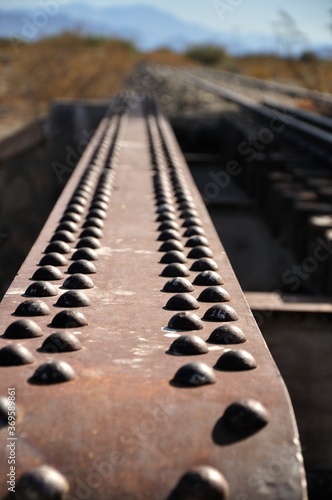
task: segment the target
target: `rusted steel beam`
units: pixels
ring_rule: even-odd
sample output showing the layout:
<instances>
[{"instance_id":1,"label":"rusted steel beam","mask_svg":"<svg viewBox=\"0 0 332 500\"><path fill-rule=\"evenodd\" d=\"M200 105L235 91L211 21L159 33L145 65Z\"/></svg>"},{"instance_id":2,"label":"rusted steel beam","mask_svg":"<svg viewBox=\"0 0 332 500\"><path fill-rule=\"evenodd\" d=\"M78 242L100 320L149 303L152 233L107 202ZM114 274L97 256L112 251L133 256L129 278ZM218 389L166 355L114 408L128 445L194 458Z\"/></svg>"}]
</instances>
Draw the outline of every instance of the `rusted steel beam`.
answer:
<instances>
[{"instance_id":1,"label":"rusted steel beam","mask_svg":"<svg viewBox=\"0 0 332 500\"><path fill-rule=\"evenodd\" d=\"M118 499L306 499L303 465L295 419L284 383L259 331L167 122L149 97L142 102L128 101L126 112L110 112L101 123L44 228L1 304L1 347L0 356L1 366L1 493L4 498L7 491L6 476L9 472L7 438L11 438L5 420L8 387L15 394L17 409L15 433L15 477L17 498Z\"/></svg>"}]
</instances>

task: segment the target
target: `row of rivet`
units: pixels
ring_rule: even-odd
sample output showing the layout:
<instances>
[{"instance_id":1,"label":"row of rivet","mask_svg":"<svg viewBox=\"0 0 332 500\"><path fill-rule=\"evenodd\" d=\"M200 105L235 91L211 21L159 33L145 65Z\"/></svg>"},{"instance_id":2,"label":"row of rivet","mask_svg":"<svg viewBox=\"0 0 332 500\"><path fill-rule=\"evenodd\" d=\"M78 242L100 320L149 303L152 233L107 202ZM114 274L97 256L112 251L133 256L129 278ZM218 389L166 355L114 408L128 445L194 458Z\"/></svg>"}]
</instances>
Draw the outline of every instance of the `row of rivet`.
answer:
<instances>
[{"instance_id":1,"label":"row of rivet","mask_svg":"<svg viewBox=\"0 0 332 500\"><path fill-rule=\"evenodd\" d=\"M48 281L56 281L64 278L59 268L68 264L65 255L71 252L70 244L75 242L74 234L79 230L79 224L91 198L89 210L85 218L74 252L71 257L72 262L66 272L71 275L63 281L62 288L69 290L60 295L54 306L69 308L90 306L90 298L80 290L94 288L93 280L86 274L93 274L97 271L92 261L99 259L95 250L101 247L99 240L103 237L102 229L103 221L106 217L114 175L114 164L118 147L118 139L123 123L119 120L113 120L107 129L99 148L83 175L74 193L71 198L56 230L45 250L38 269L31 278L36 281L28 287L24 295L31 297L49 297L58 295L57 289ZM52 467L44 465L22 475L17 485L17 493L23 495L30 490L35 498L45 499L62 498L69 492L69 484L65 477ZM40 365L29 380L30 383L41 384L50 384L64 382L75 379L76 375L70 364L60 360L53 360ZM82 348L81 342L76 335L65 331L57 331L48 336L37 351L47 354L78 351ZM8 366L30 364L34 362L33 354L21 344L11 344L0 349L0 366ZM39 325L30 319L25 318L13 322L6 329L3 336L10 339L21 339L41 337L43 333ZM80 311L64 310L54 316L50 324L51 327L62 328L74 328L86 326L88 322ZM34 316L50 314L50 309L44 301L27 299L17 307L14 314L20 316ZM0 396L0 425L7 425L7 399ZM102 171L98 181L98 170Z\"/></svg>"},{"instance_id":2,"label":"row of rivet","mask_svg":"<svg viewBox=\"0 0 332 500\"><path fill-rule=\"evenodd\" d=\"M219 302L207 310L202 319L206 321L230 322L238 320L238 316L234 309L224 302L232 300L227 291L220 286L223 282L217 271L218 267L213 257L193 200L187 187L181 168L177 165L171 142L166 144L166 131L162 131L157 115L153 113L156 125L150 115L148 122L148 130L154 175L153 180L160 234L158 240L163 242L158 251L166 252L159 262L168 264L160 274L164 277L173 277L163 285L163 292L177 293L167 301L165 309L182 310L169 320L168 327L177 331L195 331L203 328L203 323L199 316L187 311L199 309L199 302ZM220 472L208 466L201 466L186 473L171 494L169 500L179 499L189 496L194 499L193 492L199 492L202 498L213 494L215 498L228 498L229 490L227 482ZM223 416L223 423L230 431L242 436L252 434L267 424L268 416L266 409L257 401L250 399L235 401L226 409ZM183 386L198 386L217 382L213 371L207 364L192 362L181 367L176 373L171 384ZM257 368L256 361L250 353L242 349L238 350L229 349L224 352L213 368L220 370L245 370ZM167 352L174 355L197 355L209 353L208 345L198 335L179 335ZM236 344L246 342L246 337L239 327L227 324L220 326L211 333L207 342L221 344ZM174 197L178 206L179 220L183 219L182 225L185 229L183 237L188 239L183 247L181 242L180 229L176 214ZM185 278L191 274L185 265L187 258L195 260L189 270L199 272L192 283ZM199 294L198 301L189 293L195 290L193 285L208 286ZM171 193L164 166L165 162L168 167L169 175L173 188ZM184 246L192 248L186 258L184 254ZM162 146L165 159L161 160L160 142Z\"/></svg>"}]
</instances>

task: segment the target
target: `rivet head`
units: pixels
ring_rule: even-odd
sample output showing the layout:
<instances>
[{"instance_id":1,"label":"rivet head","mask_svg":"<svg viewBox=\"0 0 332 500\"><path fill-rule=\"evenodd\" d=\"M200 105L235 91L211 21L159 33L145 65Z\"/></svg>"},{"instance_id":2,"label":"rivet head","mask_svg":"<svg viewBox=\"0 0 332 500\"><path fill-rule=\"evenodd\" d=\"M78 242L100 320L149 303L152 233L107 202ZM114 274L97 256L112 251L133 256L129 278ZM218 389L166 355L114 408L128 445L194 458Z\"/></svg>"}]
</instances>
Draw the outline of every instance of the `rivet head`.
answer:
<instances>
[{"instance_id":1,"label":"rivet head","mask_svg":"<svg viewBox=\"0 0 332 500\"><path fill-rule=\"evenodd\" d=\"M156 222L162 222L170 220L176 221L176 217L174 213L170 211L167 211L160 213L156 219Z\"/></svg>"},{"instance_id":2,"label":"rivet head","mask_svg":"<svg viewBox=\"0 0 332 500\"><path fill-rule=\"evenodd\" d=\"M216 382L216 377L214 372L212 368L205 364L200 362L191 362L181 367L176 373L173 378L172 383L177 385L184 386L200 386L208 384L212 384Z\"/></svg>"},{"instance_id":3,"label":"rivet head","mask_svg":"<svg viewBox=\"0 0 332 500\"><path fill-rule=\"evenodd\" d=\"M66 254L70 252L70 247L66 242L62 241L55 241L47 245L47 246L44 253L46 254L56 252L54 253L62 254Z\"/></svg>"},{"instance_id":4,"label":"rivet head","mask_svg":"<svg viewBox=\"0 0 332 500\"><path fill-rule=\"evenodd\" d=\"M171 345L167 353L174 355L195 355L204 354L208 352L208 347L205 341L199 337L195 335L182 335L176 339Z\"/></svg>"},{"instance_id":5,"label":"rivet head","mask_svg":"<svg viewBox=\"0 0 332 500\"><path fill-rule=\"evenodd\" d=\"M210 286L219 285L223 284L223 281L220 275L214 271L203 271L196 276L193 282L193 284L201 286Z\"/></svg>"},{"instance_id":6,"label":"rivet head","mask_svg":"<svg viewBox=\"0 0 332 500\"><path fill-rule=\"evenodd\" d=\"M92 236L88 236L81 238L78 242L75 248L88 248L97 249L101 247L101 245L98 239Z\"/></svg>"},{"instance_id":7,"label":"rivet head","mask_svg":"<svg viewBox=\"0 0 332 500\"><path fill-rule=\"evenodd\" d=\"M178 230L179 230L179 225L174 221L165 221L160 224L158 228L158 231L164 231L169 229Z\"/></svg>"},{"instance_id":8,"label":"rivet head","mask_svg":"<svg viewBox=\"0 0 332 500\"><path fill-rule=\"evenodd\" d=\"M62 230L60 231L56 231L52 237L50 241L52 242L55 241L63 241L68 243L71 242L75 241L75 237L73 235L70 231Z\"/></svg>"},{"instance_id":9,"label":"rivet head","mask_svg":"<svg viewBox=\"0 0 332 500\"><path fill-rule=\"evenodd\" d=\"M64 281L63 286L64 289L89 289L94 287L93 281L89 277L82 273L76 273L70 276Z\"/></svg>"},{"instance_id":10,"label":"rivet head","mask_svg":"<svg viewBox=\"0 0 332 500\"><path fill-rule=\"evenodd\" d=\"M9 325L6 329L4 333L4 337L12 339L16 339L33 338L39 337L43 335L41 328L34 321L27 319L21 319L15 321Z\"/></svg>"},{"instance_id":11,"label":"rivet head","mask_svg":"<svg viewBox=\"0 0 332 500\"><path fill-rule=\"evenodd\" d=\"M183 210L180 215L180 218L183 219L193 218L197 218L199 214L198 213L195 209L191 208L189 208L184 210Z\"/></svg>"},{"instance_id":12,"label":"rivet head","mask_svg":"<svg viewBox=\"0 0 332 500\"><path fill-rule=\"evenodd\" d=\"M201 227L202 225L201 220L195 217L191 217L184 219L184 222L182 223L182 227L189 227L193 226L198 227L196 226Z\"/></svg>"},{"instance_id":13,"label":"rivet head","mask_svg":"<svg viewBox=\"0 0 332 500\"><path fill-rule=\"evenodd\" d=\"M180 312L171 317L168 323L168 327L175 330L185 331L198 330L203 329L204 326L200 318L196 314L187 312Z\"/></svg>"},{"instance_id":14,"label":"rivet head","mask_svg":"<svg viewBox=\"0 0 332 500\"><path fill-rule=\"evenodd\" d=\"M159 248L158 251L163 252L167 252L172 250L176 250L182 252L183 252L184 248L181 242L177 240L173 239L169 239L171 240L164 241Z\"/></svg>"},{"instance_id":15,"label":"rivet head","mask_svg":"<svg viewBox=\"0 0 332 500\"><path fill-rule=\"evenodd\" d=\"M190 270L195 271L201 272L209 270L216 271L218 270L218 266L216 262L212 259L208 257L203 257L193 262L193 263L190 269Z\"/></svg>"},{"instance_id":16,"label":"rivet head","mask_svg":"<svg viewBox=\"0 0 332 500\"><path fill-rule=\"evenodd\" d=\"M210 248L206 247L208 246L203 246L199 245L191 249L189 253L188 254L188 258L193 259L197 259L205 257L213 258L213 253Z\"/></svg>"},{"instance_id":17,"label":"rivet head","mask_svg":"<svg viewBox=\"0 0 332 500\"><path fill-rule=\"evenodd\" d=\"M80 259L75 261L70 265L68 269L68 273L75 274L92 274L96 273L96 268L94 264L91 261L83 259Z\"/></svg>"},{"instance_id":18,"label":"rivet head","mask_svg":"<svg viewBox=\"0 0 332 500\"><path fill-rule=\"evenodd\" d=\"M82 247L84 248L80 248L74 252L71 258L71 260L86 260L93 261L98 260L98 256L94 249L86 247Z\"/></svg>"},{"instance_id":19,"label":"rivet head","mask_svg":"<svg viewBox=\"0 0 332 500\"><path fill-rule=\"evenodd\" d=\"M69 332L55 332L47 337L44 341L41 347L42 352L50 353L69 352L80 350L82 348L81 343L77 336Z\"/></svg>"},{"instance_id":20,"label":"rivet head","mask_svg":"<svg viewBox=\"0 0 332 500\"><path fill-rule=\"evenodd\" d=\"M88 215L90 219L91 218L106 219L107 215L107 213L103 210L96 208L90 210Z\"/></svg>"},{"instance_id":21,"label":"rivet head","mask_svg":"<svg viewBox=\"0 0 332 500\"><path fill-rule=\"evenodd\" d=\"M108 203L105 202L100 200L96 200L95 202L94 200L91 206L92 209L101 209L105 211L107 211L108 207Z\"/></svg>"},{"instance_id":22,"label":"rivet head","mask_svg":"<svg viewBox=\"0 0 332 500\"><path fill-rule=\"evenodd\" d=\"M66 212L61 219L60 222L70 222L77 223L81 220L81 216L79 214L72 212Z\"/></svg>"},{"instance_id":23,"label":"rivet head","mask_svg":"<svg viewBox=\"0 0 332 500\"><path fill-rule=\"evenodd\" d=\"M195 235L200 235L204 236L205 235L205 231L199 226L190 226L184 231L183 236L186 238L188 238Z\"/></svg>"},{"instance_id":24,"label":"rivet head","mask_svg":"<svg viewBox=\"0 0 332 500\"><path fill-rule=\"evenodd\" d=\"M0 428L8 425L8 413L9 415L8 406L8 401L7 397L3 396L0 396Z\"/></svg>"},{"instance_id":25,"label":"rivet head","mask_svg":"<svg viewBox=\"0 0 332 500\"><path fill-rule=\"evenodd\" d=\"M236 321L239 319L237 313L233 308L228 305L224 304L216 304L208 309L205 313L203 317L204 320L209 321L223 322L224 321Z\"/></svg>"},{"instance_id":26,"label":"rivet head","mask_svg":"<svg viewBox=\"0 0 332 500\"><path fill-rule=\"evenodd\" d=\"M185 265L180 263L173 263L166 266L161 273L160 276L167 277L185 277L190 275L189 271Z\"/></svg>"},{"instance_id":27,"label":"rivet head","mask_svg":"<svg viewBox=\"0 0 332 500\"><path fill-rule=\"evenodd\" d=\"M57 328L74 328L86 326L88 323L86 318L81 312L68 310L64 310L55 315L50 325Z\"/></svg>"},{"instance_id":28,"label":"rivet head","mask_svg":"<svg viewBox=\"0 0 332 500\"><path fill-rule=\"evenodd\" d=\"M22 475L17 484L16 496L17 500L63 500L69 491L69 483L63 475L53 468L48 466L42 466L27 472Z\"/></svg>"},{"instance_id":29,"label":"rivet head","mask_svg":"<svg viewBox=\"0 0 332 500\"><path fill-rule=\"evenodd\" d=\"M171 229L166 229L160 233L157 239L159 241L175 240L180 241L181 238L177 230Z\"/></svg>"},{"instance_id":30,"label":"rivet head","mask_svg":"<svg viewBox=\"0 0 332 500\"><path fill-rule=\"evenodd\" d=\"M247 351L242 349L237 350L229 349L222 354L217 361L215 365L215 369L227 371L242 371L256 369L257 365L255 358Z\"/></svg>"},{"instance_id":31,"label":"rivet head","mask_svg":"<svg viewBox=\"0 0 332 500\"><path fill-rule=\"evenodd\" d=\"M40 300L28 299L19 304L15 310L14 314L18 316L42 316L50 314L50 310L46 303Z\"/></svg>"},{"instance_id":32,"label":"rivet head","mask_svg":"<svg viewBox=\"0 0 332 500\"><path fill-rule=\"evenodd\" d=\"M267 425L269 418L268 410L259 402L253 399L240 399L227 407L222 418L224 425L231 430L235 432L254 432Z\"/></svg>"},{"instance_id":33,"label":"rivet head","mask_svg":"<svg viewBox=\"0 0 332 500\"><path fill-rule=\"evenodd\" d=\"M72 367L67 363L63 361L59 360L54 360L41 364L36 370L32 376L29 380L30 383L37 384L53 384L65 382L75 379L76 375Z\"/></svg>"},{"instance_id":34,"label":"rivet head","mask_svg":"<svg viewBox=\"0 0 332 500\"><path fill-rule=\"evenodd\" d=\"M227 482L223 475L217 470L209 466L197 466L184 474L175 488L166 500L227 500L229 497L229 487Z\"/></svg>"},{"instance_id":35,"label":"rivet head","mask_svg":"<svg viewBox=\"0 0 332 500\"><path fill-rule=\"evenodd\" d=\"M57 226L56 231L67 230L65 231L76 232L78 229L78 227L76 223L72 221L66 220L67 221L59 222L61 223ZM52 242L52 244L55 243L59 243L57 242ZM63 243L65 243L64 241ZM61 253L60 251L59 253Z\"/></svg>"},{"instance_id":36,"label":"rivet head","mask_svg":"<svg viewBox=\"0 0 332 500\"><path fill-rule=\"evenodd\" d=\"M103 222L100 218L94 217L88 217L86 221L84 222L83 227L83 228L94 227L101 229L104 227L104 223Z\"/></svg>"},{"instance_id":37,"label":"rivet head","mask_svg":"<svg viewBox=\"0 0 332 500\"><path fill-rule=\"evenodd\" d=\"M49 281L53 281L60 280L64 277L61 271L57 268L51 265L47 265L47 266L40 267L40 268L36 270L32 277L33 280Z\"/></svg>"},{"instance_id":38,"label":"rivet head","mask_svg":"<svg viewBox=\"0 0 332 500\"><path fill-rule=\"evenodd\" d=\"M231 300L231 298L228 292L223 288L219 286L210 286L212 287L208 287L201 292L198 298L199 301L206 302L226 302Z\"/></svg>"},{"instance_id":39,"label":"rivet head","mask_svg":"<svg viewBox=\"0 0 332 500\"><path fill-rule=\"evenodd\" d=\"M180 277L176 277L176 278L169 280L164 284L163 291L166 292L170 293L185 292L190 292L194 290L194 288L190 281L184 278Z\"/></svg>"},{"instance_id":40,"label":"rivet head","mask_svg":"<svg viewBox=\"0 0 332 500\"><path fill-rule=\"evenodd\" d=\"M67 260L64 256L63 254L55 252L51 252L46 254L42 257L42 258L39 263L40 266L48 265L57 266L63 266L67 265Z\"/></svg>"},{"instance_id":41,"label":"rivet head","mask_svg":"<svg viewBox=\"0 0 332 500\"><path fill-rule=\"evenodd\" d=\"M39 281L32 283L26 290L24 295L32 297L46 297L55 296L57 295L57 291L55 287L50 283L46 281Z\"/></svg>"},{"instance_id":42,"label":"rivet head","mask_svg":"<svg viewBox=\"0 0 332 500\"><path fill-rule=\"evenodd\" d=\"M84 212L84 209L82 205L80 204L71 202L71 203L68 204L66 211L81 214Z\"/></svg>"},{"instance_id":43,"label":"rivet head","mask_svg":"<svg viewBox=\"0 0 332 500\"><path fill-rule=\"evenodd\" d=\"M0 351L0 366L17 366L21 365L30 364L34 362L34 358L31 352L27 348L19 344L13 345L14 344L3 347Z\"/></svg>"},{"instance_id":44,"label":"rivet head","mask_svg":"<svg viewBox=\"0 0 332 500\"><path fill-rule=\"evenodd\" d=\"M166 309L175 310L194 310L199 308L199 305L197 301L192 295L184 293L180 294L177 294L171 297L167 302L165 307Z\"/></svg>"},{"instance_id":45,"label":"rivet head","mask_svg":"<svg viewBox=\"0 0 332 500\"><path fill-rule=\"evenodd\" d=\"M88 237L101 238L103 237L103 233L100 228L94 227L89 227L85 229L80 233L80 238Z\"/></svg>"},{"instance_id":46,"label":"rivet head","mask_svg":"<svg viewBox=\"0 0 332 500\"><path fill-rule=\"evenodd\" d=\"M209 244L208 240L205 236L199 235L194 235L188 239L185 245L187 247L207 246L209 246Z\"/></svg>"},{"instance_id":47,"label":"rivet head","mask_svg":"<svg viewBox=\"0 0 332 500\"><path fill-rule=\"evenodd\" d=\"M85 307L91 305L91 303L89 299L83 292L75 290L71 290L69 291L64 293L60 296L55 304L55 306L62 307Z\"/></svg>"},{"instance_id":48,"label":"rivet head","mask_svg":"<svg viewBox=\"0 0 332 500\"><path fill-rule=\"evenodd\" d=\"M213 331L208 339L208 343L219 344L223 344L227 345L230 344L237 344L246 342L246 337L242 330L238 327L234 325L228 324L226 325L222 325L218 327Z\"/></svg>"},{"instance_id":49,"label":"rivet head","mask_svg":"<svg viewBox=\"0 0 332 500\"><path fill-rule=\"evenodd\" d=\"M175 211L175 209L169 204L161 204L163 205L159 205L156 211L158 214L166 212L170 212L174 213Z\"/></svg>"},{"instance_id":50,"label":"rivet head","mask_svg":"<svg viewBox=\"0 0 332 500\"><path fill-rule=\"evenodd\" d=\"M181 263L185 263L187 260L185 256L182 252L176 250L172 250L165 253L160 260L160 263L172 263L176 262Z\"/></svg>"}]
</instances>

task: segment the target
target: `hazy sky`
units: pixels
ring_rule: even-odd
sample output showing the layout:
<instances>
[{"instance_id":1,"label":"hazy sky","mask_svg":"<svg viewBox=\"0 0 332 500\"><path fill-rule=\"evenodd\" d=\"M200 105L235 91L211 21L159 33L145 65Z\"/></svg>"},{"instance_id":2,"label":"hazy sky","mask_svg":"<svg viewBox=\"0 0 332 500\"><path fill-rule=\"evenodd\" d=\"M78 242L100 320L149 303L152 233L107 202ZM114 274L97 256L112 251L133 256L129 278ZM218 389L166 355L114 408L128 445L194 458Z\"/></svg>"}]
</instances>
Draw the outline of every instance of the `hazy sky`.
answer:
<instances>
[{"instance_id":1,"label":"hazy sky","mask_svg":"<svg viewBox=\"0 0 332 500\"><path fill-rule=\"evenodd\" d=\"M270 33L277 28L276 22L279 18L278 13L280 9L287 11L296 21L298 29L309 37L310 42L317 42L332 43L332 29L330 32L328 26L332 21L332 0L168 0L164 2L153 0L80 0L93 6L130 5L149 5L161 8L189 22L199 23L215 30L230 31L236 32L240 35L249 32L255 32ZM60 5L72 3L77 3L76 0L0 0L0 7L12 8L17 7L30 7L34 9L40 9L44 2L56 2Z\"/></svg>"}]
</instances>

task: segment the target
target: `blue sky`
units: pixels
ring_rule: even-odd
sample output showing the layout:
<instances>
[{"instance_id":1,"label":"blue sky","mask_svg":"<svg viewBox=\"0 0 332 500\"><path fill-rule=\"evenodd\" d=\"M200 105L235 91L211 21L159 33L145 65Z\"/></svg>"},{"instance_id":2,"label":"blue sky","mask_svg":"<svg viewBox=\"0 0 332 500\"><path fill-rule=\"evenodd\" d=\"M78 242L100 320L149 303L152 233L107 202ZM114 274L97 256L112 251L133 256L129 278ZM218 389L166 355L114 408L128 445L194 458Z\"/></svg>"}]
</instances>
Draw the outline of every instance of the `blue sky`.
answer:
<instances>
[{"instance_id":1,"label":"blue sky","mask_svg":"<svg viewBox=\"0 0 332 500\"><path fill-rule=\"evenodd\" d=\"M332 32L328 28L329 21L332 25L332 16L329 12L332 8L332 0L194 0L169 0L162 2L155 0L79 0L92 6L131 5L149 5L163 9L189 22L195 22L215 30L237 33L239 37L243 34L250 32L257 32L266 33L277 32L278 28L276 22L279 18L278 13L280 9L287 11L296 21L298 29L306 35L310 42L332 43ZM43 3L54 2L61 4L75 3L75 0L0 0L0 7L4 8L23 7L30 7L37 10ZM225 9L222 15L221 9ZM215 6L219 5L219 9Z\"/></svg>"}]
</instances>

